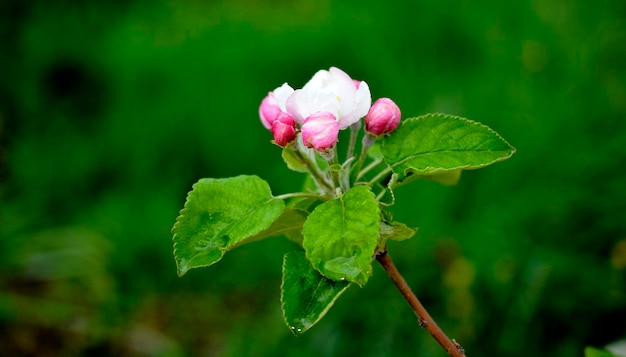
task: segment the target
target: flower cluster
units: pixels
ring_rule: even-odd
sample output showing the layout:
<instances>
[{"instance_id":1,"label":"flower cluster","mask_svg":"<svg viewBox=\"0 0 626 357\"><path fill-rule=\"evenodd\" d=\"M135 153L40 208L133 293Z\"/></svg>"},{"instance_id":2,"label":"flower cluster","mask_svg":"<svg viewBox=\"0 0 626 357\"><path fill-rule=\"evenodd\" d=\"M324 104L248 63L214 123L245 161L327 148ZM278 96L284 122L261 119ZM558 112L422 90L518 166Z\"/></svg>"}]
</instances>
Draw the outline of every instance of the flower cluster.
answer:
<instances>
[{"instance_id":1,"label":"flower cluster","mask_svg":"<svg viewBox=\"0 0 626 357\"><path fill-rule=\"evenodd\" d=\"M333 67L328 70L320 70L300 89L295 90L286 83L269 93L263 100L258 111L263 125L272 132L276 144L283 147L295 141L300 133L302 144L319 152L327 152L335 147L340 130L356 125L360 125L359 121L365 117L365 130L369 135L378 136L392 132L398 125L401 117L399 107L388 98L381 98L372 105L369 86L366 82L354 80L340 69Z\"/></svg>"}]
</instances>

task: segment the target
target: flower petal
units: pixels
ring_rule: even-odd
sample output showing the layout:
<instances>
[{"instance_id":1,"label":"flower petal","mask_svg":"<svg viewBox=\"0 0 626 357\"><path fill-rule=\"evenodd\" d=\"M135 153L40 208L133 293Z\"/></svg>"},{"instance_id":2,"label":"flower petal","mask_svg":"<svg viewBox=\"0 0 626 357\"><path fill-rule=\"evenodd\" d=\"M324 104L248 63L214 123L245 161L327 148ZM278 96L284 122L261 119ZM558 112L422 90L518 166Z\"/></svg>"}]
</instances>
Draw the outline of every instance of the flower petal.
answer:
<instances>
[{"instance_id":1,"label":"flower petal","mask_svg":"<svg viewBox=\"0 0 626 357\"><path fill-rule=\"evenodd\" d=\"M369 87L366 82L362 81L356 93L355 103L355 107L356 117L360 118L364 117L368 112L371 106L371 95Z\"/></svg>"},{"instance_id":2,"label":"flower petal","mask_svg":"<svg viewBox=\"0 0 626 357\"><path fill-rule=\"evenodd\" d=\"M293 117L296 122L301 125L303 124L305 118L308 116L307 111L307 102L305 97L302 92L302 89L297 89L287 98L286 103L286 109Z\"/></svg>"},{"instance_id":3,"label":"flower petal","mask_svg":"<svg viewBox=\"0 0 626 357\"><path fill-rule=\"evenodd\" d=\"M359 88L356 92L354 101L352 103L352 107L349 112L344 114L339 120L339 125L340 129L346 128L357 122L368 113L369 109L371 106L371 97L369 87L366 82L362 81L359 86Z\"/></svg>"},{"instance_id":4,"label":"flower petal","mask_svg":"<svg viewBox=\"0 0 626 357\"><path fill-rule=\"evenodd\" d=\"M367 114L371 105L371 97L368 85L364 82L358 82L358 87L350 76L338 68L332 67L328 70L320 70L300 89L294 91L286 98L284 107L287 112L291 113L297 124L303 125L306 118L321 112L331 113L337 118L339 127L343 129L355 123ZM277 102L282 103L283 93L277 93Z\"/></svg>"},{"instance_id":5,"label":"flower petal","mask_svg":"<svg viewBox=\"0 0 626 357\"><path fill-rule=\"evenodd\" d=\"M286 110L286 103L287 99L294 91L294 89L286 83L285 82L282 86L277 88L273 91L276 102L284 113Z\"/></svg>"}]
</instances>

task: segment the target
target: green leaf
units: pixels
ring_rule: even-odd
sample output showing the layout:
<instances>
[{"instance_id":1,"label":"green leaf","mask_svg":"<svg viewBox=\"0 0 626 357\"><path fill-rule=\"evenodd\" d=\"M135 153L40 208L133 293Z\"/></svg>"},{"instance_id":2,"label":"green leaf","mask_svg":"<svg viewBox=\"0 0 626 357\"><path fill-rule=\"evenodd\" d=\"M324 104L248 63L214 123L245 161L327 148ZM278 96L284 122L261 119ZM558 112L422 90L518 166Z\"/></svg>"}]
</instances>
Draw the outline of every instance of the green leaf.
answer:
<instances>
[{"instance_id":1,"label":"green leaf","mask_svg":"<svg viewBox=\"0 0 626 357\"><path fill-rule=\"evenodd\" d=\"M328 278L335 280L347 280L362 285L366 283L372 271L371 263L377 245L379 225L379 206L369 186L355 186L344 195L333 200L320 204L309 216L303 227L303 245L307 257L315 269Z\"/></svg>"},{"instance_id":2,"label":"green leaf","mask_svg":"<svg viewBox=\"0 0 626 357\"><path fill-rule=\"evenodd\" d=\"M399 181L403 181L409 174L426 175L441 174L449 171L463 169L478 169L509 158L515 153L515 149L498 134L487 126L464 118L442 114L428 114L423 116L407 119L389 136L384 138L381 149L385 160L399 176Z\"/></svg>"},{"instance_id":3,"label":"green leaf","mask_svg":"<svg viewBox=\"0 0 626 357\"><path fill-rule=\"evenodd\" d=\"M383 156L381 151L381 147L379 142L375 142L369 149L367 153L367 156L373 159L383 159Z\"/></svg>"},{"instance_id":4,"label":"green leaf","mask_svg":"<svg viewBox=\"0 0 626 357\"><path fill-rule=\"evenodd\" d=\"M381 197L380 193L377 198L381 205L388 206L392 206L395 202L395 195L393 190L397 185L398 178L398 174L392 173L390 176L383 193ZM382 189L382 182L380 186Z\"/></svg>"},{"instance_id":5,"label":"green leaf","mask_svg":"<svg viewBox=\"0 0 626 357\"><path fill-rule=\"evenodd\" d=\"M394 187L398 187L409 183L414 181L421 180L428 180L432 181L437 182L444 185L451 186L458 184L462 173L462 169L458 169L454 170L446 171L440 174L426 175L417 175L410 173L407 175L403 181L393 186Z\"/></svg>"},{"instance_id":6,"label":"green leaf","mask_svg":"<svg viewBox=\"0 0 626 357\"><path fill-rule=\"evenodd\" d=\"M301 231L304 223L309 213L305 210L289 208L286 208L280 217L272 223L270 227L253 236L248 238L243 241L232 246L230 249L234 248L240 245L267 238L284 235L289 239L301 245L302 239Z\"/></svg>"},{"instance_id":7,"label":"green leaf","mask_svg":"<svg viewBox=\"0 0 626 357\"><path fill-rule=\"evenodd\" d=\"M285 254L283 264L283 279L281 289L281 299L283 314L286 323L293 333L297 335L306 331L318 322L332 306L338 297L349 287L350 283L345 281L334 281L321 275L313 268L303 252L297 251Z\"/></svg>"},{"instance_id":8,"label":"green leaf","mask_svg":"<svg viewBox=\"0 0 626 357\"><path fill-rule=\"evenodd\" d=\"M428 175L423 176L424 179L431 180L440 183L444 185L452 186L458 184L462 172L461 168L456 170L451 170L440 174Z\"/></svg>"},{"instance_id":9,"label":"green leaf","mask_svg":"<svg viewBox=\"0 0 626 357\"><path fill-rule=\"evenodd\" d=\"M402 223L396 222L389 224L380 221L380 235L381 239L388 240L402 241L410 238L415 234L417 230L409 227Z\"/></svg>"},{"instance_id":10,"label":"green leaf","mask_svg":"<svg viewBox=\"0 0 626 357\"><path fill-rule=\"evenodd\" d=\"M592 347L586 347L584 351L584 356L587 357L616 357L616 355L607 350L594 348Z\"/></svg>"},{"instance_id":11,"label":"green leaf","mask_svg":"<svg viewBox=\"0 0 626 357\"><path fill-rule=\"evenodd\" d=\"M288 147L284 147L282 153L282 157L288 168L294 171L304 173L308 172L307 166L304 160L299 156L298 152Z\"/></svg>"},{"instance_id":12,"label":"green leaf","mask_svg":"<svg viewBox=\"0 0 626 357\"><path fill-rule=\"evenodd\" d=\"M391 223L387 223L383 221L379 222L379 226L380 224L379 233L379 239L378 243L377 252L381 252L386 251L386 247L388 240L402 241L410 238L417 232L417 228L414 229L409 227L402 223L395 222Z\"/></svg>"},{"instance_id":13,"label":"green leaf","mask_svg":"<svg viewBox=\"0 0 626 357\"><path fill-rule=\"evenodd\" d=\"M272 223L280 217L285 207L283 201L272 196L269 185L263 180L256 176L242 176L220 179L204 178L194 184L183 209L180 213L173 228L174 255L177 265L178 275L182 276L190 269L200 267L209 266L219 261L227 251L252 239L270 227Z\"/></svg>"}]
</instances>

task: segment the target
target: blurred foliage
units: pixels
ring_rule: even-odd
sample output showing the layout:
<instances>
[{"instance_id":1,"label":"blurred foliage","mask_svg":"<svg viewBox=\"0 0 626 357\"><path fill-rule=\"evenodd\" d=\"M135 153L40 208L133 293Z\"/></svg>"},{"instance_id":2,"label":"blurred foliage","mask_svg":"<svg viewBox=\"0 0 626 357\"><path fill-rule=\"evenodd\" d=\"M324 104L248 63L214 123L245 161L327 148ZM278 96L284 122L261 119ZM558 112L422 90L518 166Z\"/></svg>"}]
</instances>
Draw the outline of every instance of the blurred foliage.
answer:
<instances>
[{"instance_id":1,"label":"blurred foliage","mask_svg":"<svg viewBox=\"0 0 626 357\"><path fill-rule=\"evenodd\" d=\"M0 16L0 355L43 356L89 355L152 356L343 356L445 355L428 334L418 328L413 313L379 268L364 289L349 289L319 325L296 339L284 325L280 314L279 291L282 255L296 246L282 237L237 248L218 265L177 278L169 232L192 184L200 178L256 174L268 180L277 195L298 190L304 177L285 168L278 147L269 144L271 136L260 124L256 110L264 94L285 82L301 87L316 70L334 65L369 83L374 97L392 97L408 117L440 111L483 122L502 134L518 151L513 159L484 170L464 173L457 187L422 181L398 190L395 219L421 228L414 239L389 246L398 268L444 330L463 344L470 356L582 356L585 346L603 346L626 337L626 120L626 3L622 1L529 1L476 3L457 0L434 2L329 1L210 1L52 2L34 1L2 1Z\"/></svg>"}]
</instances>

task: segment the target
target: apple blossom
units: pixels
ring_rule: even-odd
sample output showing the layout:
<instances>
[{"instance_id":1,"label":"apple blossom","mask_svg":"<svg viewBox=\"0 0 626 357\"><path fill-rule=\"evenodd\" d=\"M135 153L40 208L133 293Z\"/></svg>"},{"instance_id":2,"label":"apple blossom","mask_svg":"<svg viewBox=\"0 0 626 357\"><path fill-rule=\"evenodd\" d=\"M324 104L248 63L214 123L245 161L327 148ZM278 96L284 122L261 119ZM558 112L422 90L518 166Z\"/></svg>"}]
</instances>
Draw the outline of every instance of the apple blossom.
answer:
<instances>
[{"instance_id":1,"label":"apple blossom","mask_svg":"<svg viewBox=\"0 0 626 357\"><path fill-rule=\"evenodd\" d=\"M399 108L390 98L379 98L372 106L365 119L365 129L367 132L377 136L389 133L393 131L398 127L401 117L401 113Z\"/></svg>"},{"instance_id":2,"label":"apple blossom","mask_svg":"<svg viewBox=\"0 0 626 357\"><path fill-rule=\"evenodd\" d=\"M363 287L372 274L372 262L378 261L417 314L419 325L427 329L451 357L465 357L463 347L443 333L404 281L388 254L386 244L387 240L405 240L414 235L415 229L393 220L386 207L396 203L395 188L418 177L447 176L434 179L445 184L455 184L460 169L475 169L507 159L516 151L491 128L464 118L442 114L428 114L406 119L400 127L401 111L390 98L377 99L373 104L367 82L354 80L338 68L332 67L328 70L318 71L302 89L295 90L286 83L272 91L261 101L258 111L262 125L272 132L273 143L283 148L281 156L289 169L307 175L301 192L274 195L268 182L255 175L241 175L229 178L204 178L194 184L172 229L173 250L178 275L182 277L189 269L209 266L221 260L226 252L248 241L263 239L283 233L298 241L302 250L284 254L282 269L281 300L282 314L289 329L296 335L304 332L320 320L338 297L353 283ZM347 149L344 156L337 144L340 130L350 127ZM355 151L359 136L362 140L359 153ZM365 123L365 132L361 131L361 118ZM373 146L381 138L381 146Z\"/></svg>"},{"instance_id":3,"label":"apple blossom","mask_svg":"<svg viewBox=\"0 0 626 357\"><path fill-rule=\"evenodd\" d=\"M318 112L305 119L301 129L303 144L308 147L313 148L319 152L323 152L334 147L338 140L339 125L335 115L329 112Z\"/></svg>"},{"instance_id":4,"label":"apple blossom","mask_svg":"<svg viewBox=\"0 0 626 357\"><path fill-rule=\"evenodd\" d=\"M335 67L331 67L328 71L320 69L302 89L297 89L287 98L286 107L287 111L291 113L298 124L303 125L306 118L319 112L332 113L336 119L339 129L344 129L357 122L368 113L371 103L371 96L369 88L366 82L362 81L357 86L349 75Z\"/></svg>"}]
</instances>

